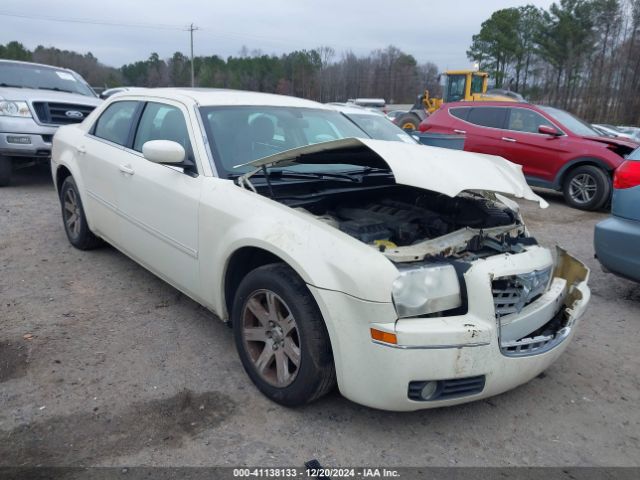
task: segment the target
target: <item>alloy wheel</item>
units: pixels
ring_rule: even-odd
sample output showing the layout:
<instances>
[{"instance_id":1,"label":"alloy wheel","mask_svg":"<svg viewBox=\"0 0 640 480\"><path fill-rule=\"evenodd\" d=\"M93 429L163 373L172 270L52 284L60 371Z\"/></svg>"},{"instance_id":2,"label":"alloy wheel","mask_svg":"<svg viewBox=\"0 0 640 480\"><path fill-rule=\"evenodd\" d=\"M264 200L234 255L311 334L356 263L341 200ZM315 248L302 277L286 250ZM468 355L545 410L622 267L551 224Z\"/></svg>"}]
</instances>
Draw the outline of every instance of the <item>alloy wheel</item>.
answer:
<instances>
[{"instance_id":1,"label":"alloy wheel","mask_svg":"<svg viewBox=\"0 0 640 480\"><path fill-rule=\"evenodd\" d=\"M242 337L247 352L257 373L267 382L275 387L282 388L292 384L299 370L301 356L299 330L294 317L290 309L281 297L269 290L264 289L253 292L248 298L244 305L242 313Z\"/></svg>"},{"instance_id":2,"label":"alloy wheel","mask_svg":"<svg viewBox=\"0 0 640 480\"><path fill-rule=\"evenodd\" d=\"M569 192L572 198L576 203L585 204L591 201L595 196L597 192L597 186L596 179L592 176L586 173L581 173L572 178L569 184Z\"/></svg>"},{"instance_id":3,"label":"alloy wheel","mask_svg":"<svg viewBox=\"0 0 640 480\"><path fill-rule=\"evenodd\" d=\"M81 214L80 205L75 189L70 188L66 190L64 198L64 219L68 232L75 237L79 236L81 225Z\"/></svg>"}]
</instances>

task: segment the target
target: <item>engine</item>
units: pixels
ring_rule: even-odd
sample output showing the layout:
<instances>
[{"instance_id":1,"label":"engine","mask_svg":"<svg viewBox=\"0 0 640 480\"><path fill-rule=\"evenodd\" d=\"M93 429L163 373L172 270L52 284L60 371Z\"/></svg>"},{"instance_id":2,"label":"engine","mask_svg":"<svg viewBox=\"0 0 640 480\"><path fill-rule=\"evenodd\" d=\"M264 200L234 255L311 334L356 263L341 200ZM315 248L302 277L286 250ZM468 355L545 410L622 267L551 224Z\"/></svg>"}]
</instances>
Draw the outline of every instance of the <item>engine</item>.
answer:
<instances>
[{"instance_id":1,"label":"engine","mask_svg":"<svg viewBox=\"0 0 640 480\"><path fill-rule=\"evenodd\" d=\"M363 205L350 205L338 206L325 212L320 218L365 243L372 243L376 241L387 241L399 246L411 245L419 241L438 237L464 227L485 228L515 224L516 218L515 213L503 206L484 198L460 196L455 198L426 196L416 198L413 203L391 198L385 198Z\"/></svg>"}]
</instances>

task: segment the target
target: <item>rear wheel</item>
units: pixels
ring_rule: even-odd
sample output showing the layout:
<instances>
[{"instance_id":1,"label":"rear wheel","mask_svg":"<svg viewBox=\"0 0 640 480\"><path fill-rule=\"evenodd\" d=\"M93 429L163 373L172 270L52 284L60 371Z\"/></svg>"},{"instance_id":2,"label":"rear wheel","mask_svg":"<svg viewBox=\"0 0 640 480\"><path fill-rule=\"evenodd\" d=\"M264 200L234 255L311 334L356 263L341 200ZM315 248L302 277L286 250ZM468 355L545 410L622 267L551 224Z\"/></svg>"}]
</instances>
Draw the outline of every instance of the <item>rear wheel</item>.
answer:
<instances>
[{"instance_id":1,"label":"rear wheel","mask_svg":"<svg viewBox=\"0 0 640 480\"><path fill-rule=\"evenodd\" d=\"M101 245L103 242L90 231L76 183L70 175L64 181L61 188L60 196L62 215L65 231L70 243L75 247L82 250L87 250L95 248Z\"/></svg>"},{"instance_id":2,"label":"rear wheel","mask_svg":"<svg viewBox=\"0 0 640 480\"><path fill-rule=\"evenodd\" d=\"M12 173L12 165L10 157L0 156L0 186L6 186L10 184Z\"/></svg>"},{"instance_id":3,"label":"rear wheel","mask_svg":"<svg viewBox=\"0 0 640 480\"><path fill-rule=\"evenodd\" d=\"M235 296L232 313L232 319L237 350L247 374L263 394L275 402L288 406L297 406L313 401L328 392L335 385L335 373L329 337L320 312L311 294L302 279L289 267L283 264L273 264L260 267L249 273L241 282Z\"/></svg>"},{"instance_id":4,"label":"rear wheel","mask_svg":"<svg viewBox=\"0 0 640 480\"><path fill-rule=\"evenodd\" d=\"M602 207L608 200L612 189L610 176L605 171L598 167L591 165L582 165L570 171L565 178L563 185L563 193L567 204L575 208L586 210L595 210Z\"/></svg>"},{"instance_id":5,"label":"rear wheel","mask_svg":"<svg viewBox=\"0 0 640 480\"><path fill-rule=\"evenodd\" d=\"M401 116L398 120L397 125L404 130L409 131L413 131L417 130L419 125L421 121L417 115L410 113L408 113Z\"/></svg>"}]
</instances>

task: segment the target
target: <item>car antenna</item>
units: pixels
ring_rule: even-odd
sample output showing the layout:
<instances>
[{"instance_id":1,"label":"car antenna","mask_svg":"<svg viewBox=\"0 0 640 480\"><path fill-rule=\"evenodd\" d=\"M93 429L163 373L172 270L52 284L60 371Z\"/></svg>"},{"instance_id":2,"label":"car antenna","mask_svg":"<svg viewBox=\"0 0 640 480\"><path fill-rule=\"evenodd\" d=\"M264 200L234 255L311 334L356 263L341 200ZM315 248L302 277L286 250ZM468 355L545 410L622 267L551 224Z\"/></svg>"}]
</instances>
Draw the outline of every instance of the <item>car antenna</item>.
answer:
<instances>
[{"instance_id":1,"label":"car antenna","mask_svg":"<svg viewBox=\"0 0 640 480\"><path fill-rule=\"evenodd\" d=\"M274 194L267 169L265 164L262 165L262 170L264 175L269 189L270 195L272 197L274 197Z\"/></svg>"}]
</instances>

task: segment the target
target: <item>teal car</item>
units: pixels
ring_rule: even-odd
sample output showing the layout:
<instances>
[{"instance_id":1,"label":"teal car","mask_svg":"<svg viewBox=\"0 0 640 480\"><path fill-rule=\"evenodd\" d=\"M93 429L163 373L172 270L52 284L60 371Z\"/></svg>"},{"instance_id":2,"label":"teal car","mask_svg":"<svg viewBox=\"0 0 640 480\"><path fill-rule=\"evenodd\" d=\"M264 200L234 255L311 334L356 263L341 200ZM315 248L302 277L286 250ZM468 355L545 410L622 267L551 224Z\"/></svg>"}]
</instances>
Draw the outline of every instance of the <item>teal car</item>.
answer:
<instances>
[{"instance_id":1,"label":"teal car","mask_svg":"<svg viewBox=\"0 0 640 480\"><path fill-rule=\"evenodd\" d=\"M605 269L615 274L635 281L640 282L640 147L630 154L624 163L617 168L614 175L612 207L611 216L595 226L594 243L597 258Z\"/></svg>"}]
</instances>

